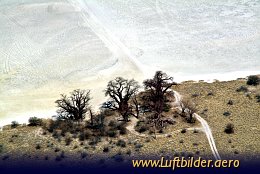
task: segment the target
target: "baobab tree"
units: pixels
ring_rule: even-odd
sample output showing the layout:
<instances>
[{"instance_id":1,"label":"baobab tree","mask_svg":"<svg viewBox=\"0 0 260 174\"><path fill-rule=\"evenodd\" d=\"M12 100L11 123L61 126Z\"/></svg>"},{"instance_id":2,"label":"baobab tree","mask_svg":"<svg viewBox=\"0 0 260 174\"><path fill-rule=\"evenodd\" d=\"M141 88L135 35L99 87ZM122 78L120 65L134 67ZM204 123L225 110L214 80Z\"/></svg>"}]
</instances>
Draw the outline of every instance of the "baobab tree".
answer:
<instances>
[{"instance_id":1,"label":"baobab tree","mask_svg":"<svg viewBox=\"0 0 260 174\"><path fill-rule=\"evenodd\" d=\"M89 102L91 98L90 97L90 91L88 90L83 90L77 89L70 93L70 96L66 96L65 94L61 94L61 99L55 101L56 105L57 103L58 111L57 109L58 117L66 120L81 121L85 118L86 113L89 111Z\"/></svg>"},{"instance_id":2,"label":"baobab tree","mask_svg":"<svg viewBox=\"0 0 260 174\"><path fill-rule=\"evenodd\" d=\"M156 124L161 122L161 115L163 111L165 105L166 97L165 95L173 85L177 85L177 83L173 81L173 77L171 77L161 71L157 71L152 79L148 79L143 82L144 86L148 93L148 98L147 98L150 102L150 111L151 109L154 113L152 117L155 123Z\"/></svg>"},{"instance_id":3,"label":"baobab tree","mask_svg":"<svg viewBox=\"0 0 260 174\"><path fill-rule=\"evenodd\" d=\"M118 111L123 118L124 121L128 121L128 117L132 114L131 108L129 104L129 101L133 95L134 96L137 93L140 87L138 84L138 82L132 79L133 80L128 80L121 77L117 77L116 79L109 81L106 89L105 90L105 95L110 97L112 99L109 101L105 103L106 107L112 110Z\"/></svg>"}]
</instances>

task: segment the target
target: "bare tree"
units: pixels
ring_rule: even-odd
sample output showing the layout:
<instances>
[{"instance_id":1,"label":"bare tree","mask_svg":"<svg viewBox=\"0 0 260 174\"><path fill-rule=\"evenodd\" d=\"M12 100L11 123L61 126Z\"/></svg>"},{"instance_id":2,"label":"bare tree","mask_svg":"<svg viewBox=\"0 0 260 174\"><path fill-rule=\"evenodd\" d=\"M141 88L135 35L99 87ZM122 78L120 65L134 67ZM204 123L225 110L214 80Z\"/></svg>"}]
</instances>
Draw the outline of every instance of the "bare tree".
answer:
<instances>
[{"instance_id":1,"label":"bare tree","mask_svg":"<svg viewBox=\"0 0 260 174\"><path fill-rule=\"evenodd\" d=\"M197 112L197 109L195 103L191 102L189 99L186 98L182 99L181 104L180 102L182 110L182 114L185 115L186 112L188 115L188 122L194 122L193 115L193 114Z\"/></svg>"},{"instance_id":2,"label":"bare tree","mask_svg":"<svg viewBox=\"0 0 260 174\"><path fill-rule=\"evenodd\" d=\"M138 84L138 82L132 79L133 80L128 80L121 77L118 77L114 80L109 81L106 89L105 90L105 95L110 97L111 99L112 100L108 102L107 101L105 105L112 110L115 110L119 112L123 118L124 121L128 121L128 116L132 114L131 111L131 109L129 105L129 101L133 95L137 93L140 87Z\"/></svg>"},{"instance_id":3,"label":"bare tree","mask_svg":"<svg viewBox=\"0 0 260 174\"><path fill-rule=\"evenodd\" d=\"M132 98L132 102L134 105L135 110L136 114L137 115L133 114L133 116L135 116L137 118L139 118L139 112L140 114L139 107L140 106L136 95L135 93Z\"/></svg>"},{"instance_id":4,"label":"bare tree","mask_svg":"<svg viewBox=\"0 0 260 174\"><path fill-rule=\"evenodd\" d=\"M71 92L69 97L64 94L61 94L61 99L55 101L56 105L57 103L58 111L57 109L58 116L59 118L68 120L81 121L85 118L85 115L89 109L89 102L91 98L90 97L90 91L88 90L82 90L78 89Z\"/></svg>"},{"instance_id":5,"label":"bare tree","mask_svg":"<svg viewBox=\"0 0 260 174\"><path fill-rule=\"evenodd\" d=\"M90 118L90 123L92 127L94 124L94 115L91 108L89 108Z\"/></svg>"},{"instance_id":6,"label":"bare tree","mask_svg":"<svg viewBox=\"0 0 260 174\"><path fill-rule=\"evenodd\" d=\"M143 82L146 90L148 90L149 99L151 102L150 107L155 113L154 119L160 120L161 114L163 111L163 110L165 103L165 95L172 86L177 84L177 83L173 81L173 77L169 77L167 74L160 71L157 71L154 76L153 79L148 79Z\"/></svg>"}]
</instances>

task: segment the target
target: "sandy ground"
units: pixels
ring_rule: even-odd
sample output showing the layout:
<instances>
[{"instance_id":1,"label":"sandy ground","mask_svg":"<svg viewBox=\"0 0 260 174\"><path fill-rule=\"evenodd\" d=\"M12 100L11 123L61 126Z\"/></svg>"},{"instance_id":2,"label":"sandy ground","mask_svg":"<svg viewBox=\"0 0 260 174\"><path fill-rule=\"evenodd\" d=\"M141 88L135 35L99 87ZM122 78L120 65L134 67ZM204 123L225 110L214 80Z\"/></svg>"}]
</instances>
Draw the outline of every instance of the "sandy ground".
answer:
<instances>
[{"instance_id":1,"label":"sandy ground","mask_svg":"<svg viewBox=\"0 0 260 174\"><path fill-rule=\"evenodd\" d=\"M92 1L56 0L48 1L34 0L15 1L1 0L0 5L0 119L0 126L15 120L23 122L32 116L49 117L55 114L55 106L54 101L58 98L60 93L66 93L78 88L91 89L94 108L98 108L100 103L105 100L103 90L106 86L107 82L117 76L123 76L127 78L134 78L141 82L145 78L152 76L155 70L160 69L174 76L177 81L190 80L228 80L259 73L260 63L260 50L259 27L260 3L256 1L198 1L194 2L157 0L115 1L96 0Z\"/></svg>"}]
</instances>

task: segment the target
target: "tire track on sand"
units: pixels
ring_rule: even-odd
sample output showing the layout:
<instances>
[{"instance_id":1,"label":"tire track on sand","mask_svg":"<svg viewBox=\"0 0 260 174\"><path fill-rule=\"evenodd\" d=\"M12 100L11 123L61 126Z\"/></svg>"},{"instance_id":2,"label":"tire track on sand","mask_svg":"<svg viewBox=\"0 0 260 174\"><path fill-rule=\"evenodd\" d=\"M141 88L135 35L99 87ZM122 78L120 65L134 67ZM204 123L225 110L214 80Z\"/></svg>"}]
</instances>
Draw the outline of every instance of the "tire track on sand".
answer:
<instances>
[{"instance_id":1,"label":"tire track on sand","mask_svg":"<svg viewBox=\"0 0 260 174\"><path fill-rule=\"evenodd\" d=\"M121 63L122 64L124 69L131 69L139 73L144 74L143 72L144 67L132 56L128 48L117 38L113 35L113 33L108 30L99 20L88 5L86 1L80 0L76 1L72 0L68 0L68 1L75 9L80 11L82 16L82 18L84 21L90 28L103 42L110 51L119 59L119 63ZM97 13L98 15L98 12L94 12Z\"/></svg>"},{"instance_id":2,"label":"tire track on sand","mask_svg":"<svg viewBox=\"0 0 260 174\"><path fill-rule=\"evenodd\" d=\"M200 116L198 114L194 113L194 116L201 124L207 137L211 150L216 160L220 160L221 158L216 147L214 139L210 128L207 122ZM175 100L176 98L175 104L181 105L181 97L182 99L181 95L176 91L172 91L174 92Z\"/></svg>"}]
</instances>

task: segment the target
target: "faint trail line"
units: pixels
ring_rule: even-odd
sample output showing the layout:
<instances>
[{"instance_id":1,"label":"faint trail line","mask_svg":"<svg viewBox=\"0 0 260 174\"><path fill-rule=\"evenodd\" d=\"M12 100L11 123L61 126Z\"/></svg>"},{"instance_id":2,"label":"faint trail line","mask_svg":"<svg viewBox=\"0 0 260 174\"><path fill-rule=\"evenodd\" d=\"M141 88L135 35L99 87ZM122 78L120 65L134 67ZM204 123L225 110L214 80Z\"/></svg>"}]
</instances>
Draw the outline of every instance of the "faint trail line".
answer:
<instances>
[{"instance_id":1,"label":"faint trail line","mask_svg":"<svg viewBox=\"0 0 260 174\"><path fill-rule=\"evenodd\" d=\"M143 73L143 67L131 54L128 48L117 38L104 26L94 14L91 10L87 4L87 2L80 0L76 1L72 0L68 0L68 1L75 9L79 9L81 12L82 18L84 21L91 29L104 43L114 55L118 57L122 62L126 61L131 62L132 66L139 72Z\"/></svg>"}]
</instances>

